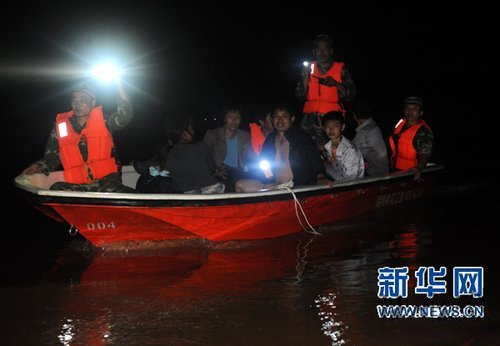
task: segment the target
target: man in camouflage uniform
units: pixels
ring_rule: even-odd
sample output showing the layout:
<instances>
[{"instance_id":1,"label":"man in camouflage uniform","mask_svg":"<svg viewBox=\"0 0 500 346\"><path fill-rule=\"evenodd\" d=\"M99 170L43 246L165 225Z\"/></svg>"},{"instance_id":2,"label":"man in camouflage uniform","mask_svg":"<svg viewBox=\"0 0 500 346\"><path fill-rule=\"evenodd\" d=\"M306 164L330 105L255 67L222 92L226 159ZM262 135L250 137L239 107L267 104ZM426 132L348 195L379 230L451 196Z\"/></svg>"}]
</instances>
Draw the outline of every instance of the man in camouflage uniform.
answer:
<instances>
[{"instance_id":1,"label":"man in camouflage uniform","mask_svg":"<svg viewBox=\"0 0 500 346\"><path fill-rule=\"evenodd\" d=\"M333 43L330 37L326 35L318 35L313 42L313 55L316 60L315 68L317 69L320 75L325 75L332 67L334 63L333 56ZM356 96L356 88L350 73L344 66L341 71L341 82L339 82L329 76L322 78L319 83L324 86L332 88L333 87L337 88L338 100L340 107L340 112L344 109L343 105L347 102L351 101ZM328 140L322 128L321 117L327 112L321 113L317 112L311 113L304 112L301 122L301 126L306 132L310 134L320 150ZM304 67L301 73L301 77L296 87L295 94L300 101L308 101L309 84L309 80L312 76L311 66L309 65ZM337 109L331 109L327 111L336 110Z\"/></svg>"},{"instance_id":2,"label":"man in camouflage uniform","mask_svg":"<svg viewBox=\"0 0 500 346\"><path fill-rule=\"evenodd\" d=\"M392 131L389 140L392 152L391 161L391 168L399 170L416 169L414 180L418 181L422 181L422 170L426 165L430 157L433 145L433 134L430 128L422 118L423 112L423 98L412 96L404 99L404 117L398 123ZM398 161L402 156L401 151L409 152L408 150L400 148L402 141L408 133L416 130L412 139L410 137L412 149L410 148L411 151L415 150L415 161L413 167L405 167L407 168L398 167ZM409 154L404 153L403 157L409 157Z\"/></svg>"},{"instance_id":3,"label":"man in camouflage uniform","mask_svg":"<svg viewBox=\"0 0 500 346\"><path fill-rule=\"evenodd\" d=\"M133 192L134 190L123 185L121 181L121 176L120 169L115 173L108 174L100 179L93 179L91 170L87 168L87 172L89 176L89 183L79 184L64 182L57 182L50 187L51 190L82 191L87 192L91 191L98 192ZM90 111L95 105L95 95L86 85L82 84L72 89L71 98L71 108L75 115L68 118L69 122L75 132L80 134L86 126ZM56 128L54 125L47 142L43 158L32 164L21 173L28 174L42 173L46 175L50 172L62 169L59 145ZM110 134L123 129L130 123L134 115L132 105L120 82L118 82L118 90L117 111L109 115L104 115L105 124ZM88 154L88 148L85 136L82 136L78 143L78 148L81 154L83 161L87 162ZM114 146L110 155L116 159L116 155Z\"/></svg>"}]
</instances>

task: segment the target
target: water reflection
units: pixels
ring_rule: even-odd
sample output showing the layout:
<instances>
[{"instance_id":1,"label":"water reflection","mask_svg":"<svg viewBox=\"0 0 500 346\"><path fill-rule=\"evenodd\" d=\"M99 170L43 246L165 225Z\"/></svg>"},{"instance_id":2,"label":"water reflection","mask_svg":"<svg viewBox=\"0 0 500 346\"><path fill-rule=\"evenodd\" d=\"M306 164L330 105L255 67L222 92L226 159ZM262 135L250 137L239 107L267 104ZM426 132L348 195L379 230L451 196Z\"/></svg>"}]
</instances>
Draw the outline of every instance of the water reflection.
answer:
<instances>
[{"instance_id":1,"label":"water reflection","mask_svg":"<svg viewBox=\"0 0 500 346\"><path fill-rule=\"evenodd\" d=\"M332 342L332 346L344 345L347 341L343 339L343 335L350 326L344 326L344 323L340 320L340 316L336 311L336 302L337 296L332 292L327 292L327 293L319 297L319 299L315 300L316 306L320 310L319 314L322 325L321 329L325 335L331 338Z\"/></svg>"},{"instance_id":2,"label":"water reflection","mask_svg":"<svg viewBox=\"0 0 500 346\"><path fill-rule=\"evenodd\" d=\"M478 227L477 220L484 220L483 209L476 207L477 216L470 213L456 213L470 218L450 219L446 202L427 212L423 203L380 210L371 215L320 229L322 236L303 234L265 241L212 244L165 244L154 249L129 251L99 251L84 243L66 247L54 262L51 270L44 269L43 278L0 286L1 311L4 315L0 338L4 344L123 345L276 345L388 345L455 344L497 344L499 319L493 314L499 309L492 293L483 299L487 318L480 320L380 320L376 314L376 306L383 303L377 296L377 270L381 267L407 266L414 269L423 266L485 265L488 292L494 292L498 286L498 274L490 269L498 265L492 227ZM422 303L410 297L404 302L409 304ZM443 297L445 303L453 302L453 298ZM462 234L456 232L461 227L466 230ZM424 305L431 303L423 296ZM32 257L24 263L32 263Z\"/></svg>"},{"instance_id":3,"label":"water reflection","mask_svg":"<svg viewBox=\"0 0 500 346\"><path fill-rule=\"evenodd\" d=\"M70 345L74 335L75 335L74 330L73 320L71 319L66 319L63 324L61 328L61 334L58 335L61 344L66 345Z\"/></svg>"},{"instance_id":4,"label":"water reflection","mask_svg":"<svg viewBox=\"0 0 500 346\"><path fill-rule=\"evenodd\" d=\"M296 256L296 268L295 266L296 274L295 279L298 281L302 280L303 273L307 263L308 263L308 259L309 251L308 247L315 241L318 235L313 235L304 245L302 239L297 239Z\"/></svg>"},{"instance_id":5,"label":"water reflection","mask_svg":"<svg viewBox=\"0 0 500 346\"><path fill-rule=\"evenodd\" d=\"M77 344L132 343L142 340L171 344L198 343L208 332L211 342L226 344L228 339L249 341L256 338L255 327L270 340L281 334L281 340L294 339L303 334L306 340L316 340L315 344L326 344L324 318L330 312L323 310L324 316L316 315L313 303L320 292L327 292L315 304L332 308L324 299L335 299L335 295L328 293L334 280L328 266L324 266L325 261L351 252L375 240L374 233L353 229L323 230L323 236L303 234L268 241L215 244L209 247L185 247L169 246L152 254L146 251L133 253L96 251L85 269L80 272L74 272L67 278L73 283L60 298L60 311L69 317L57 335L64 345ZM297 314L298 321L286 322L294 326L293 331L281 331L280 322L291 318L293 311L304 311ZM65 260L58 260L58 267L51 271L52 277L62 277L58 273L67 271ZM337 313L329 329L329 337L339 334L331 328L341 325L342 314ZM319 273L321 280L314 279Z\"/></svg>"},{"instance_id":6,"label":"water reflection","mask_svg":"<svg viewBox=\"0 0 500 346\"><path fill-rule=\"evenodd\" d=\"M419 250L418 237L418 229L414 226L405 226L401 234L397 235L395 239L389 242L389 247L393 250L392 255L395 258L415 258L417 255Z\"/></svg>"},{"instance_id":7,"label":"water reflection","mask_svg":"<svg viewBox=\"0 0 500 346\"><path fill-rule=\"evenodd\" d=\"M418 252L418 229L414 227L392 236L360 224L322 228L323 236L301 234L279 239L255 242L235 242L196 247L168 246L154 252L113 252L97 251L86 268L71 280L78 283L71 286L66 297L61 297L61 305L64 312L72 311L76 325L67 330L65 342L100 344L107 342L125 343L144 338L172 343L197 343L211 328L214 332L213 339L226 343L228 325L239 331L232 336L236 341L242 337L250 341L253 337L243 326L259 326L258 319L264 314L272 316L266 327L260 326L261 330L266 330L268 339L280 329L279 322L282 318L288 319L297 311L300 322L290 322L294 327L290 335L280 337L294 339L298 334L307 335L307 340L316 340L315 344L327 344L324 335L328 337L331 345L362 344L367 340L357 312L366 310L366 298L374 293L374 272L379 264L398 258L415 258ZM250 311L251 315L245 315L243 311Z\"/></svg>"}]
</instances>

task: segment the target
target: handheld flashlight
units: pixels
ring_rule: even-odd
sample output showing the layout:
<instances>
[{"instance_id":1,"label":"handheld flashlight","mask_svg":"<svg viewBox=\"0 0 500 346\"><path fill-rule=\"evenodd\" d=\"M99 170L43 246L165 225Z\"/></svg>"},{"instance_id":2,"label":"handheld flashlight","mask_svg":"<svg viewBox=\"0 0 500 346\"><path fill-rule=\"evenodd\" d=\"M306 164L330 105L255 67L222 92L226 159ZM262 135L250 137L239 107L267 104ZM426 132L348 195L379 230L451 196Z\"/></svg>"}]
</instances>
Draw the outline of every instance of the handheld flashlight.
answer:
<instances>
[{"instance_id":1,"label":"handheld flashlight","mask_svg":"<svg viewBox=\"0 0 500 346\"><path fill-rule=\"evenodd\" d=\"M120 79L121 73L121 72L118 67L110 63L102 63L104 64L97 65L92 71L92 75L102 82L108 83L113 81L117 81Z\"/></svg>"},{"instance_id":2,"label":"handheld flashlight","mask_svg":"<svg viewBox=\"0 0 500 346\"><path fill-rule=\"evenodd\" d=\"M261 162L260 160L259 166L262 170L264 174L266 179L273 177L273 174L270 168L270 165L268 161L266 160L262 160Z\"/></svg>"}]
</instances>

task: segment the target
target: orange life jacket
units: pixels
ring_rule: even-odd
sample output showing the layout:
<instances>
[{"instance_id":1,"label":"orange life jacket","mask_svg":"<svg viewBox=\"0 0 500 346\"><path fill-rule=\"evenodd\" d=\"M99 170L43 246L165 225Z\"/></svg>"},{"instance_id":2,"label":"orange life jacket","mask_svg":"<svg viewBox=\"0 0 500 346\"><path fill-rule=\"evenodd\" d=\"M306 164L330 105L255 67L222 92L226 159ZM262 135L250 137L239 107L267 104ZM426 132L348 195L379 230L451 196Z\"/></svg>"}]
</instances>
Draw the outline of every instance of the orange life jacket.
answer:
<instances>
[{"instance_id":1,"label":"orange life jacket","mask_svg":"<svg viewBox=\"0 0 500 346\"><path fill-rule=\"evenodd\" d=\"M250 127L251 141L252 148L256 155L259 156L262 149L263 144L265 140L265 137L259 125L255 123L250 123L249 126Z\"/></svg>"},{"instance_id":2,"label":"orange life jacket","mask_svg":"<svg viewBox=\"0 0 500 346\"><path fill-rule=\"evenodd\" d=\"M338 90L336 86L329 87L319 83L319 78L325 78L329 76L339 83L342 83L341 73L345 64L341 62L334 62L328 71L324 74L320 73L316 62L311 62L311 74L308 83L308 88L307 99L304 105L303 111L305 114L310 113L316 113L325 114L331 111L342 111L342 105L339 103Z\"/></svg>"},{"instance_id":3,"label":"orange life jacket","mask_svg":"<svg viewBox=\"0 0 500 346\"><path fill-rule=\"evenodd\" d=\"M411 126L403 132L402 132L397 141L397 147L393 137L394 135L398 136L406 123L407 120L401 119L396 126L389 138L389 141L392 152L392 158L395 159L395 168L399 170L408 170L414 168L418 165L417 152L413 145L413 140L420 127L424 126L431 130L424 120L420 120L420 122Z\"/></svg>"},{"instance_id":4,"label":"orange life jacket","mask_svg":"<svg viewBox=\"0 0 500 346\"><path fill-rule=\"evenodd\" d=\"M99 179L109 174L118 172L118 167L115 160L112 156L113 141L110 133L105 124L101 105L92 109L85 127L80 134L75 131L68 119L74 115L73 111L58 114L56 118L56 131L58 140L61 163L64 169L64 175L66 182L79 184L88 183L95 179ZM87 143L88 151L87 161L84 161L78 145L83 135ZM90 170L93 178L89 177L88 170Z\"/></svg>"}]
</instances>

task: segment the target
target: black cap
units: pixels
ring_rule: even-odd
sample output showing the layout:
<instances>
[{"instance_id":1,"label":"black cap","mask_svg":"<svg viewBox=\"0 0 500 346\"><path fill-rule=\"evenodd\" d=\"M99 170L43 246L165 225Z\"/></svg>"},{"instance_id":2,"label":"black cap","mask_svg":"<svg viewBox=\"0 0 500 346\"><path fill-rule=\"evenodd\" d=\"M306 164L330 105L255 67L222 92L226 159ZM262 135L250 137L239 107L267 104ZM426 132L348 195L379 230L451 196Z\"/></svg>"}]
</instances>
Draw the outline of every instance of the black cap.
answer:
<instances>
[{"instance_id":1,"label":"black cap","mask_svg":"<svg viewBox=\"0 0 500 346\"><path fill-rule=\"evenodd\" d=\"M313 44L315 45L319 42L324 41L328 42L331 45L333 45L333 41L329 35L323 34L318 34L313 40Z\"/></svg>"},{"instance_id":2,"label":"black cap","mask_svg":"<svg viewBox=\"0 0 500 346\"><path fill-rule=\"evenodd\" d=\"M89 95L94 99L96 98L95 95L94 91L86 84L84 83L80 83L73 85L71 89L71 93L76 92L78 91L83 92Z\"/></svg>"},{"instance_id":3,"label":"black cap","mask_svg":"<svg viewBox=\"0 0 500 346\"><path fill-rule=\"evenodd\" d=\"M423 106L423 99L421 97L415 96L411 96L404 99L404 104L416 104L421 106L422 108Z\"/></svg>"}]
</instances>

